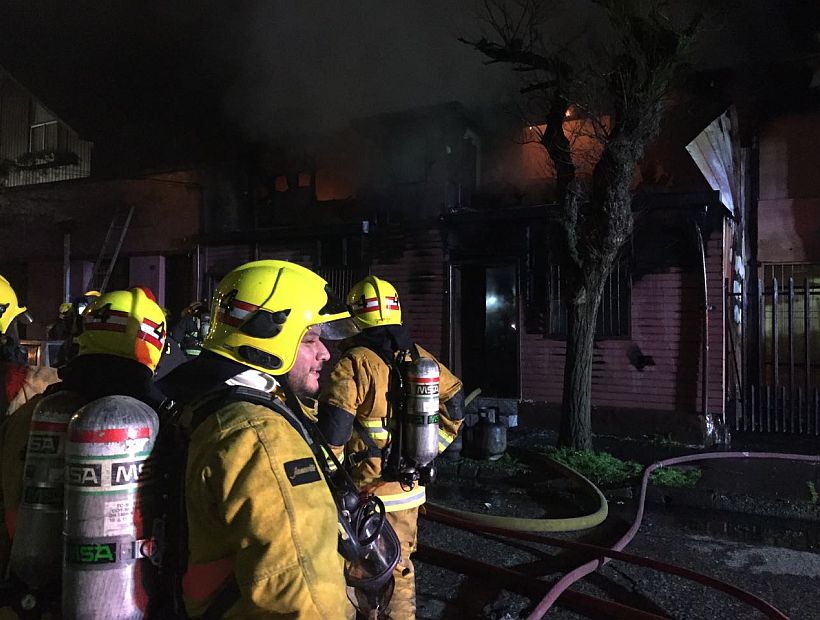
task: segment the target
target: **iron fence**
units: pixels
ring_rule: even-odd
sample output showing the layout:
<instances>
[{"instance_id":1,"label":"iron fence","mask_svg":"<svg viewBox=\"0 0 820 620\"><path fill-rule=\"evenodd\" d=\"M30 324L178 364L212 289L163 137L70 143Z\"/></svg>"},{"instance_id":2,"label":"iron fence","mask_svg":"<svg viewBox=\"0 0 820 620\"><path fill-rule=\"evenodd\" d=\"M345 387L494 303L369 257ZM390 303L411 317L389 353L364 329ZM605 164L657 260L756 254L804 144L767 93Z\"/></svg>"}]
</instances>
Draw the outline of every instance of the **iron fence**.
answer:
<instances>
[{"instance_id":1,"label":"iron fence","mask_svg":"<svg viewBox=\"0 0 820 620\"><path fill-rule=\"evenodd\" d=\"M820 288L809 276L798 281L792 276L783 279L773 276L758 279L757 295L752 295L743 290L730 292L727 328L728 389L729 411L734 413L734 428L739 431L820 435Z\"/></svg>"}]
</instances>

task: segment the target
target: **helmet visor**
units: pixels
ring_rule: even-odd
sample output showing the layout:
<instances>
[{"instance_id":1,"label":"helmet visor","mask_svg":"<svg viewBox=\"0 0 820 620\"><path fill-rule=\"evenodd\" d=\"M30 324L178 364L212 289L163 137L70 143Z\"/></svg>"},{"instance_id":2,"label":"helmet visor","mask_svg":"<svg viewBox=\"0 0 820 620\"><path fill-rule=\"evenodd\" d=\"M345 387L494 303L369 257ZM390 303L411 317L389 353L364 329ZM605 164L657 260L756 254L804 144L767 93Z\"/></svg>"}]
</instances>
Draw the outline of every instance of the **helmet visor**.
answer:
<instances>
[{"instance_id":1,"label":"helmet visor","mask_svg":"<svg viewBox=\"0 0 820 620\"><path fill-rule=\"evenodd\" d=\"M351 316L347 307L343 300L337 295L329 285L325 285L325 290L327 301L323 308L319 312L319 316L327 316L344 315L317 325L322 328L320 338L327 340L343 340L357 334L361 331L358 326Z\"/></svg>"},{"instance_id":2,"label":"helmet visor","mask_svg":"<svg viewBox=\"0 0 820 620\"><path fill-rule=\"evenodd\" d=\"M321 329L320 338L324 340L329 340L333 341L346 339L356 335L361 331L355 321L351 318L347 317L324 323L318 325Z\"/></svg>"}]
</instances>

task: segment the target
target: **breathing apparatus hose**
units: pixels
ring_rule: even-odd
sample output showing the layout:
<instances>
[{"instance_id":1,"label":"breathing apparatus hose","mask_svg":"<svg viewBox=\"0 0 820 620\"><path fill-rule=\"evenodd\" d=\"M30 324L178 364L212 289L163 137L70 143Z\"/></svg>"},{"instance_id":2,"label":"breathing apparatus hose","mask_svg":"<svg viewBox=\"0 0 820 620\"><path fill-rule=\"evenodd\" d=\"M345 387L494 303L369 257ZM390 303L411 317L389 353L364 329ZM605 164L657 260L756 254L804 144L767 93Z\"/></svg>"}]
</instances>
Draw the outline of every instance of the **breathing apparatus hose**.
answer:
<instances>
[{"instance_id":1,"label":"breathing apparatus hose","mask_svg":"<svg viewBox=\"0 0 820 620\"><path fill-rule=\"evenodd\" d=\"M592 528L602 523L608 515L608 505L605 496L594 484L581 474L573 469L549 457L544 457L544 463L562 473L579 484L583 493L596 498L598 505L596 510L588 514L576 517L562 518L526 518L492 515L461 510L448 507L428 501L427 505L433 508L439 514L455 518L478 525L503 528L512 531L537 532L566 532L583 530Z\"/></svg>"}]
</instances>

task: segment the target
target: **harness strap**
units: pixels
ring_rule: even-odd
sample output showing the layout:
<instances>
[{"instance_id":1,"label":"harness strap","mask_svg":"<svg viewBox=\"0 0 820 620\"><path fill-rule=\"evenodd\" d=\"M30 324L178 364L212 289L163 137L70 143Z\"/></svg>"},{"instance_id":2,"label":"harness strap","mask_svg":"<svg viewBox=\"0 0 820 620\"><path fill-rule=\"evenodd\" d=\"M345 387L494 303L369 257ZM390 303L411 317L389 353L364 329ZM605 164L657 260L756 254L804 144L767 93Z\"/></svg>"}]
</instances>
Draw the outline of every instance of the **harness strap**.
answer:
<instances>
[{"instance_id":1,"label":"harness strap","mask_svg":"<svg viewBox=\"0 0 820 620\"><path fill-rule=\"evenodd\" d=\"M366 449L351 456L354 462L354 465L366 458L382 457L384 451L376 444L369 431L358 417L354 418L353 426L366 446Z\"/></svg>"}]
</instances>

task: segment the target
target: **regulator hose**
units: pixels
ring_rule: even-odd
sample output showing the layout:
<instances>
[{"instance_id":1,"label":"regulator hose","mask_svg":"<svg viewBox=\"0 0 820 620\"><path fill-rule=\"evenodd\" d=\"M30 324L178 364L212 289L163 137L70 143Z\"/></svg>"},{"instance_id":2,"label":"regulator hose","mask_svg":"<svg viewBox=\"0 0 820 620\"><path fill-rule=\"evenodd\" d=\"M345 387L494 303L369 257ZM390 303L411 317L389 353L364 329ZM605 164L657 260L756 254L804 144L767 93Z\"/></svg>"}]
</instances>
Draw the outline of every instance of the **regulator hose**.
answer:
<instances>
[{"instance_id":1,"label":"regulator hose","mask_svg":"<svg viewBox=\"0 0 820 620\"><path fill-rule=\"evenodd\" d=\"M581 474L573 469L549 457L544 457L544 463L558 470L566 476L580 484L583 493L596 498L598 503L597 509L592 513L576 517L562 518L527 518L492 515L461 510L447 507L437 503L428 501L427 505L433 507L438 514L455 518L478 525L503 528L512 531L535 532L568 532L589 529L602 523L608 515L608 505L605 496L594 484Z\"/></svg>"}]
</instances>

